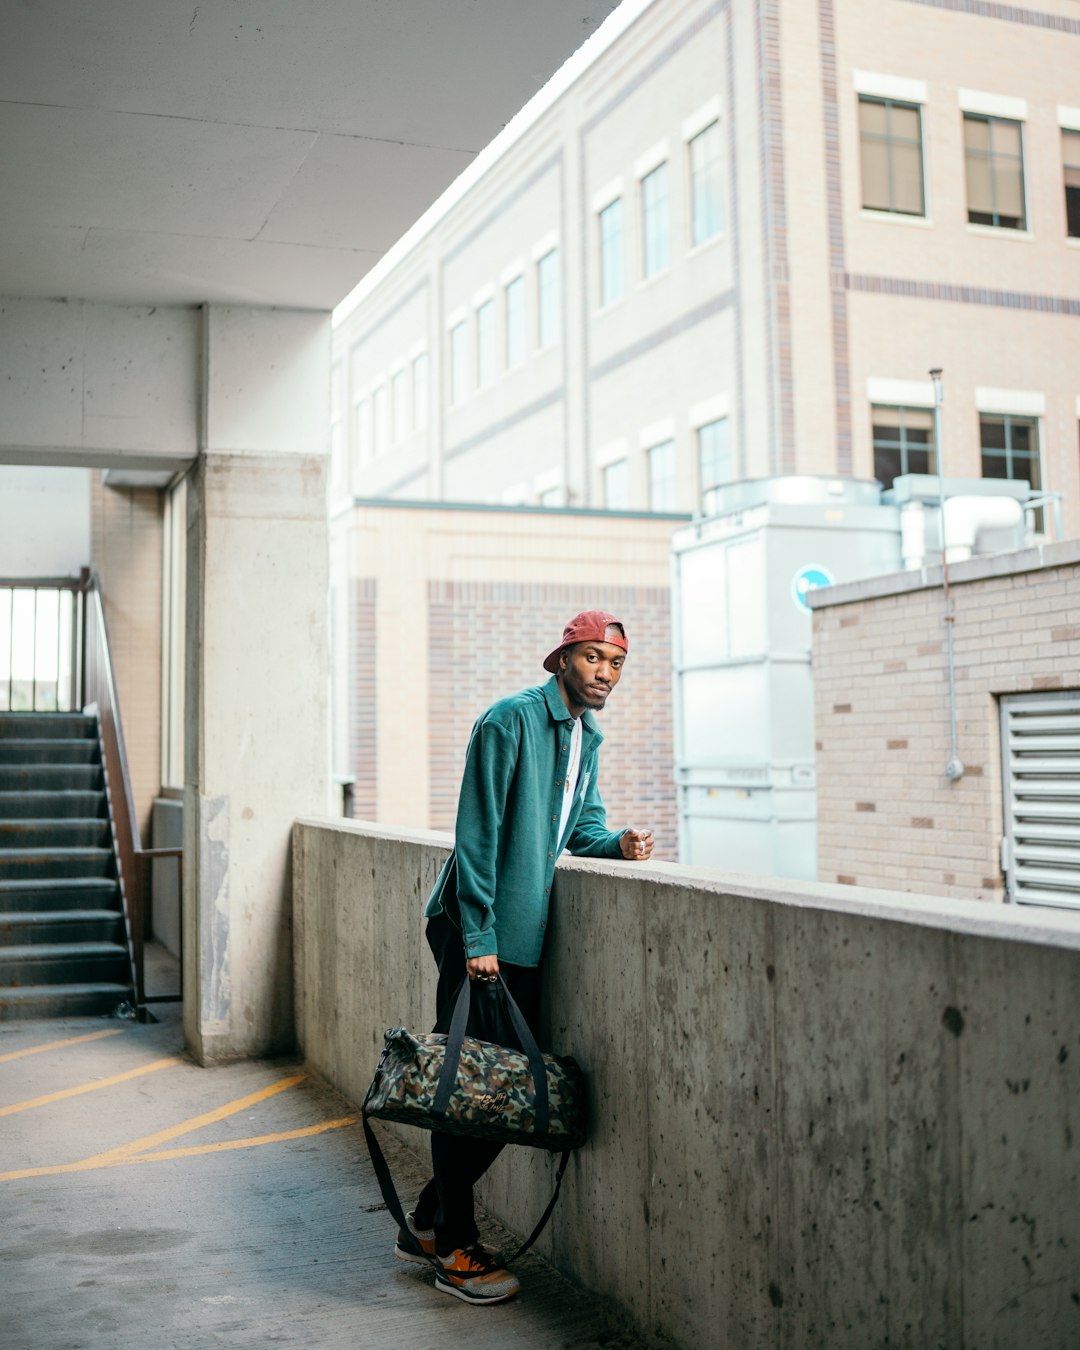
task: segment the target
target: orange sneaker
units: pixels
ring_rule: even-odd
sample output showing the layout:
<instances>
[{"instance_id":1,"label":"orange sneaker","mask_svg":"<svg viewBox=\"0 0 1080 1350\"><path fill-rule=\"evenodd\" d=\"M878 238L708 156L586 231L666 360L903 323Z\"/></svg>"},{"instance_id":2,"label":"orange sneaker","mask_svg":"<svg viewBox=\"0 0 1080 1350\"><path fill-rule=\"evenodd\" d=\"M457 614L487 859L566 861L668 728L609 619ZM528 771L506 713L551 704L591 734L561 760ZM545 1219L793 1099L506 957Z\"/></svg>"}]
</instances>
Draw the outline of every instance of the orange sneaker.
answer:
<instances>
[{"instance_id":1,"label":"orange sneaker","mask_svg":"<svg viewBox=\"0 0 1080 1350\"><path fill-rule=\"evenodd\" d=\"M491 1304L504 1301L516 1295L520 1289L520 1281L510 1272L498 1266L489 1252L478 1243L470 1247L453 1251L450 1255L436 1257L443 1268L436 1274L435 1287L472 1304Z\"/></svg>"},{"instance_id":2,"label":"orange sneaker","mask_svg":"<svg viewBox=\"0 0 1080 1350\"><path fill-rule=\"evenodd\" d=\"M435 1235L433 1229L424 1230L416 1228L415 1219L415 1212L408 1212L406 1216L408 1231L414 1241L426 1255L434 1258L436 1254L435 1247ZM423 1257L417 1254L406 1244L406 1234L399 1230L393 1254L400 1260L425 1265L430 1264Z\"/></svg>"}]
</instances>

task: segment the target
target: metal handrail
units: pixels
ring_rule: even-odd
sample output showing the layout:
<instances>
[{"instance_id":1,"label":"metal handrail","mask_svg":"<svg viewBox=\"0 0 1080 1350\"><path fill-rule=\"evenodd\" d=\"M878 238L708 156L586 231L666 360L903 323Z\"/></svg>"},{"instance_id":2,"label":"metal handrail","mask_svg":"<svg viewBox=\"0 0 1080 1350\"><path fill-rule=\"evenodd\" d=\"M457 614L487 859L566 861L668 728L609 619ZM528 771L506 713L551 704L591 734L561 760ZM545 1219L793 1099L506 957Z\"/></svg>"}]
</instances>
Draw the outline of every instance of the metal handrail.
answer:
<instances>
[{"instance_id":1,"label":"metal handrail","mask_svg":"<svg viewBox=\"0 0 1080 1350\"><path fill-rule=\"evenodd\" d=\"M182 895L182 848L154 849L143 848L135 805L100 583L96 573L86 573L83 586L83 638L82 665L84 710L96 709L128 937L128 945L133 970L137 1008L152 1002L179 1001L182 994L147 996L145 985L145 938L149 865L154 857L176 857L178 862Z\"/></svg>"}]
</instances>

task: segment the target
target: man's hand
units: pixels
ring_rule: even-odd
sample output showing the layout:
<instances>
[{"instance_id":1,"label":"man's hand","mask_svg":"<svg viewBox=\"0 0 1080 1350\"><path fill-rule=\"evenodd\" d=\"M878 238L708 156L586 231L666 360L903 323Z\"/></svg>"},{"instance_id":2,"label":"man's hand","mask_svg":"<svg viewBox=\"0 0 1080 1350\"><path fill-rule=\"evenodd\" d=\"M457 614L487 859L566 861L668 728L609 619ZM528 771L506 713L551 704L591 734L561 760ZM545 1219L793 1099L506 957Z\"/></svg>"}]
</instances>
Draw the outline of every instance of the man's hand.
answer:
<instances>
[{"instance_id":1,"label":"man's hand","mask_svg":"<svg viewBox=\"0 0 1080 1350\"><path fill-rule=\"evenodd\" d=\"M637 861L646 861L651 855L653 844L653 838L651 830L642 830L626 829L620 839L620 846L623 857L628 860Z\"/></svg>"},{"instance_id":2,"label":"man's hand","mask_svg":"<svg viewBox=\"0 0 1080 1350\"><path fill-rule=\"evenodd\" d=\"M497 977L499 972L498 958L494 953L468 959L466 964L468 976L471 980L487 977Z\"/></svg>"}]
</instances>

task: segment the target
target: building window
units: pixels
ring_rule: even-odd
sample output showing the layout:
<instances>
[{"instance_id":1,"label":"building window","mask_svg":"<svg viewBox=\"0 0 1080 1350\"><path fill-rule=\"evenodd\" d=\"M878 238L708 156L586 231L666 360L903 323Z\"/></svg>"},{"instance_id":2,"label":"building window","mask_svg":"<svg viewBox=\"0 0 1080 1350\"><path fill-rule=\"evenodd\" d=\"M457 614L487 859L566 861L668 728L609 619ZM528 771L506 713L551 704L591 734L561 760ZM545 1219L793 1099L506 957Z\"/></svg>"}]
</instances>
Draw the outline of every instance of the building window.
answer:
<instances>
[{"instance_id":1,"label":"building window","mask_svg":"<svg viewBox=\"0 0 1080 1350\"><path fill-rule=\"evenodd\" d=\"M393 443L398 443L405 439L409 432L409 406L406 370L402 369L393 374L391 381L392 421Z\"/></svg>"},{"instance_id":2,"label":"building window","mask_svg":"<svg viewBox=\"0 0 1080 1350\"><path fill-rule=\"evenodd\" d=\"M648 472L649 496L649 508L653 511L675 511L676 489L676 470L675 447L673 440L667 440L648 449L646 453Z\"/></svg>"},{"instance_id":3,"label":"building window","mask_svg":"<svg viewBox=\"0 0 1080 1350\"><path fill-rule=\"evenodd\" d=\"M1018 121L970 113L964 113L964 141L969 223L1008 229L1025 230L1026 222L1022 138L1022 124Z\"/></svg>"},{"instance_id":4,"label":"building window","mask_svg":"<svg viewBox=\"0 0 1080 1350\"><path fill-rule=\"evenodd\" d=\"M599 213L600 267L600 305L606 306L620 299L624 293L624 236L623 203L621 198L617 198Z\"/></svg>"},{"instance_id":5,"label":"building window","mask_svg":"<svg viewBox=\"0 0 1080 1350\"><path fill-rule=\"evenodd\" d=\"M560 315L559 296L558 251L552 248L538 260L537 268L538 308L537 331L538 346L542 349L551 346L557 341Z\"/></svg>"},{"instance_id":6,"label":"building window","mask_svg":"<svg viewBox=\"0 0 1080 1350\"><path fill-rule=\"evenodd\" d=\"M478 389L490 384L494 378L495 372L495 305L492 299L481 304L476 310L476 380Z\"/></svg>"},{"instance_id":7,"label":"building window","mask_svg":"<svg viewBox=\"0 0 1080 1350\"><path fill-rule=\"evenodd\" d=\"M932 474L937 472L933 428L933 413L927 409L896 406L876 406L872 407L872 433L875 476L885 488L890 488L897 477L910 473Z\"/></svg>"},{"instance_id":8,"label":"building window","mask_svg":"<svg viewBox=\"0 0 1080 1350\"><path fill-rule=\"evenodd\" d=\"M464 401L466 390L466 362L467 334L465 321L461 321L451 328L449 336L449 388L451 405L457 405Z\"/></svg>"},{"instance_id":9,"label":"building window","mask_svg":"<svg viewBox=\"0 0 1080 1350\"><path fill-rule=\"evenodd\" d=\"M544 490L539 495L539 504L544 507L551 508L561 507L563 505L564 491L562 485L557 485Z\"/></svg>"},{"instance_id":10,"label":"building window","mask_svg":"<svg viewBox=\"0 0 1080 1350\"><path fill-rule=\"evenodd\" d=\"M668 181L668 166L663 162L641 180L643 251L643 276L647 279L656 275L671 265Z\"/></svg>"},{"instance_id":11,"label":"building window","mask_svg":"<svg viewBox=\"0 0 1080 1350\"><path fill-rule=\"evenodd\" d=\"M383 384L376 388L372 397L373 423L373 453L377 456L385 452L388 446L388 403L387 386Z\"/></svg>"},{"instance_id":12,"label":"building window","mask_svg":"<svg viewBox=\"0 0 1080 1350\"><path fill-rule=\"evenodd\" d=\"M919 216L925 215L924 180L920 106L890 99L859 96L859 113L862 202L864 208L892 213Z\"/></svg>"},{"instance_id":13,"label":"building window","mask_svg":"<svg viewBox=\"0 0 1080 1350\"><path fill-rule=\"evenodd\" d=\"M604 467L603 472L603 497L605 510L625 510L629 508L629 467L627 459L620 459Z\"/></svg>"},{"instance_id":14,"label":"building window","mask_svg":"<svg viewBox=\"0 0 1080 1350\"><path fill-rule=\"evenodd\" d=\"M426 429L428 417L428 361L427 352L422 352L415 357L412 364L413 424L415 431Z\"/></svg>"},{"instance_id":15,"label":"building window","mask_svg":"<svg viewBox=\"0 0 1080 1350\"><path fill-rule=\"evenodd\" d=\"M700 426L697 432L699 473L702 509L705 514L713 514L717 508L719 489L733 480L733 469L729 418L723 417Z\"/></svg>"},{"instance_id":16,"label":"building window","mask_svg":"<svg viewBox=\"0 0 1080 1350\"><path fill-rule=\"evenodd\" d=\"M1062 136L1065 199L1067 223L1067 233L1069 237L1080 238L1080 130L1063 129Z\"/></svg>"},{"instance_id":17,"label":"building window","mask_svg":"<svg viewBox=\"0 0 1080 1350\"><path fill-rule=\"evenodd\" d=\"M980 440L983 478L991 478L1028 481L1033 489L1041 491L1041 481L1038 438L1038 422L1036 418L984 413L980 415Z\"/></svg>"},{"instance_id":18,"label":"building window","mask_svg":"<svg viewBox=\"0 0 1080 1350\"><path fill-rule=\"evenodd\" d=\"M518 276L505 287L506 346L506 367L512 368L522 363L526 356L525 282L523 277Z\"/></svg>"},{"instance_id":19,"label":"building window","mask_svg":"<svg viewBox=\"0 0 1080 1350\"><path fill-rule=\"evenodd\" d=\"M721 171L721 138L719 121L714 121L689 141L689 155L691 196L691 242L693 246L699 245L719 234L723 228L723 217Z\"/></svg>"}]
</instances>

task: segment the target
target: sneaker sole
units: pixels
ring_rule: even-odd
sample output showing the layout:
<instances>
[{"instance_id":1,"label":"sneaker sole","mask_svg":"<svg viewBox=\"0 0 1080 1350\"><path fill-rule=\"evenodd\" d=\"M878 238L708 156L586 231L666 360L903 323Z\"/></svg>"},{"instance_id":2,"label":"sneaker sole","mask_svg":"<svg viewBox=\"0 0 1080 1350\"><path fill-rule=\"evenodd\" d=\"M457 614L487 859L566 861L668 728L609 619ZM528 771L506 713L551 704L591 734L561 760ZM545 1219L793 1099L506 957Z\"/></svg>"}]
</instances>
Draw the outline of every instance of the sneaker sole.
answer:
<instances>
[{"instance_id":1,"label":"sneaker sole","mask_svg":"<svg viewBox=\"0 0 1080 1350\"><path fill-rule=\"evenodd\" d=\"M407 1250L396 1244L394 1250L394 1255L399 1260L424 1266L429 1266L432 1264L426 1258Z\"/></svg>"},{"instance_id":2,"label":"sneaker sole","mask_svg":"<svg viewBox=\"0 0 1080 1350\"><path fill-rule=\"evenodd\" d=\"M435 1282L435 1288L443 1292L452 1295L474 1306L481 1306L503 1302L515 1297L520 1291L520 1287L505 1293L494 1295L478 1295L465 1290L444 1279L442 1275L436 1273Z\"/></svg>"}]
</instances>

